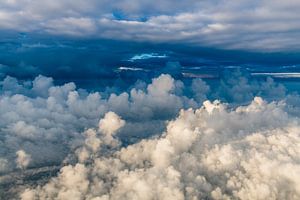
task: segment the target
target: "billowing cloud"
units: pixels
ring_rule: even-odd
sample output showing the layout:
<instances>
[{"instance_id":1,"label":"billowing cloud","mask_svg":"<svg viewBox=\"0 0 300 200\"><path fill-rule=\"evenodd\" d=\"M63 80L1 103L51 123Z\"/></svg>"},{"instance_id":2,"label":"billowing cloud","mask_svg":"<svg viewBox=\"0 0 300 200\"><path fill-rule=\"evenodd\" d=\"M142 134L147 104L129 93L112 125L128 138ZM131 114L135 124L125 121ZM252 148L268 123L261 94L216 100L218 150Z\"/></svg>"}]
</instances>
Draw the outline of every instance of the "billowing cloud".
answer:
<instances>
[{"instance_id":1,"label":"billowing cloud","mask_svg":"<svg viewBox=\"0 0 300 200\"><path fill-rule=\"evenodd\" d=\"M17 167L22 169L26 168L29 164L31 159L31 156L27 154L26 153L25 151L21 150L20 150L16 152L17 157L16 161Z\"/></svg>"},{"instance_id":2,"label":"billowing cloud","mask_svg":"<svg viewBox=\"0 0 300 200\"><path fill-rule=\"evenodd\" d=\"M69 150L77 146L82 137L80 132L86 128L97 125L99 117L103 116L107 112L104 119L100 121L99 126L102 131L110 137L116 130L125 125L124 132L119 134L134 136L138 138L160 132L163 127L163 121L176 115L179 109L183 107L196 107L198 104L195 100L176 94L176 90L180 88L180 81L176 81L169 75L162 75L156 78L144 89L139 89L133 88L131 91L118 94L113 93L103 94L104 98L99 92L91 93L81 89L77 90L75 83L69 83L59 86L54 86L53 79L42 76L38 76L32 81L19 83L17 79L10 77L6 77L1 83L0 114L1 112L1 142L2 148L0 152L1 164L0 172L10 171L15 168L15 151L18 156L17 163L20 168L30 166L53 164L59 164L66 155ZM107 111L114 111L129 121L127 124L113 113ZM31 156L31 162L29 163L26 154ZM131 127L136 127L133 131Z\"/></svg>"},{"instance_id":3,"label":"billowing cloud","mask_svg":"<svg viewBox=\"0 0 300 200\"><path fill-rule=\"evenodd\" d=\"M299 147L300 139L298 118L290 117L283 109L281 103L268 103L256 96L249 105L238 107L233 110L228 109L226 105L217 101L213 102L206 101L200 109L181 110L179 116L167 124L166 131L159 137L145 140L126 147L110 147L111 143L105 142L105 136L100 130L90 129L86 131L86 142L78 150L79 154L77 163L62 167L57 177L50 180L47 184L38 187L25 189L21 196L22 200L41 199L135 199L262 199L296 199L300 198L299 181ZM88 151L90 133L103 144L95 151ZM80 159L83 151L86 155L86 159Z\"/></svg>"},{"instance_id":4,"label":"billowing cloud","mask_svg":"<svg viewBox=\"0 0 300 200\"><path fill-rule=\"evenodd\" d=\"M105 134L109 136L111 136L119 129L125 125L125 121L121 119L120 118L119 116L112 112L107 112L104 117L99 123L99 127L100 131L101 131Z\"/></svg>"},{"instance_id":5,"label":"billowing cloud","mask_svg":"<svg viewBox=\"0 0 300 200\"><path fill-rule=\"evenodd\" d=\"M300 99L298 94L291 94L280 84L271 79L252 79L237 71L233 74L224 76L218 85L213 86L199 78L187 83L177 80L165 73L151 80L148 84L141 81L132 86L130 90L114 92L109 91L93 92L77 88L73 82L57 86L51 77L38 76L32 81L22 81L8 76L1 81L0 104L0 145L0 186L4 188L0 193L0 197L13 198L20 193L23 199L64 199L72 197L80 199L104 198L109 199L139 199L143 197L151 199L202 198L219 199L225 198L258 199L253 192L259 184L265 194L288 199L297 198L299 194L297 188L296 175L291 177L281 173L289 167L289 171L297 174L297 147L299 138L297 134ZM282 182L287 179L290 184L283 189ZM269 175L268 169L274 169ZM18 185L13 188L9 185Z\"/></svg>"},{"instance_id":6,"label":"billowing cloud","mask_svg":"<svg viewBox=\"0 0 300 200\"><path fill-rule=\"evenodd\" d=\"M15 0L13 1L1 1L0 6L0 29L46 34L90 38L98 38L121 39L132 41L149 41L153 42L188 43L195 45L231 49L237 49L261 51L292 51L299 50L298 40L299 36L299 11L300 3L296 0L284 1L260 1L256 0L228 1L217 0L209 1L203 1L189 0L184 2L167 0L159 3L146 1L84 1L80 0L72 1L67 0L59 1L37 1Z\"/></svg>"}]
</instances>

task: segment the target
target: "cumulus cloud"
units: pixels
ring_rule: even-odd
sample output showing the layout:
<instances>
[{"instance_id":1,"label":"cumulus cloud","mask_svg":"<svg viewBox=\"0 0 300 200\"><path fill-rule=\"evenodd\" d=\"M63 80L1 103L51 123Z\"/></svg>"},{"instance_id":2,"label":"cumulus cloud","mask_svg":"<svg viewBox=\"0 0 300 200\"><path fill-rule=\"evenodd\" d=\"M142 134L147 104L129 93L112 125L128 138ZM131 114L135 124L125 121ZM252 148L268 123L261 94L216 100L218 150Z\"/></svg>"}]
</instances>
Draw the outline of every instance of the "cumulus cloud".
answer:
<instances>
[{"instance_id":1,"label":"cumulus cloud","mask_svg":"<svg viewBox=\"0 0 300 200\"><path fill-rule=\"evenodd\" d=\"M298 182L291 177L281 173L288 168L297 175L297 135L300 95L288 94L283 86L270 79L252 79L239 71L232 76L225 76L217 87L213 87L201 79L194 79L189 84L175 79L169 75L163 74L154 79L148 84L139 82L128 91L115 93L105 92L90 92L77 88L73 82L55 86L52 78L38 76L32 81L21 81L9 76L1 81L0 100L0 145L0 185L4 188L4 195L0 191L0 196L13 197L20 192L22 199L65 199L72 197L79 199L139 199L143 198L156 199L187 199L200 198L219 199L226 198L257 199L253 191L261 188L266 195L270 194L275 198L297 198L299 194L296 188ZM283 189L283 180L288 180L290 184ZM20 183L17 187L9 189L8 185ZM277 168L270 174L266 174L268 170ZM58 168L60 171L55 178L51 179L56 173ZM255 96L263 96L266 100Z\"/></svg>"},{"instance_id":2,"label":"cumulus cloud","mask_svg":"<svg viewBox=\"0 0 300 200\"><path fill-rule=\"evenodd\" d=\"M220 86L217 90L213 96L216 98L220 98L228 102L237 103L248 102L252 100L256 96L262 96L270 100L281 99L285 97L287 92L285 87L281 84L276 83L272 78L266 77L266 81L262 81L256 80L251 78L248 73L240 69L232 71L225 71L222 80L221 78Z\"/></svg>"},{"instance_id":3,"label":"cumulus cloud","mask_svg":"<svg viewBox=\"0 0 300 200\"><path fill-rule=\"evenodd\" d=\"M299 45L295 39L299 37L299 4L298 0L284 1L251 1L247 0L226 2L220 0L208 1L189 0L184 2L167 0L159 3L144 1L130 1L126 0L118 1L84 1L80 0L72 1L68 0L58 1L31 1L18 0L14 1L2 1L0 5L0 29L5 30L10 30L30 32L39 32L45 34L54 34L72 36L123 39L132 41L171 42L187 42L191 44L202 46L209 46L228 49L238 49L262 51L292 51L299 50Z\"/></svg>"},{"instance_id":4,"label":"cumulus cloud","mask_svg":"<svg viewBox=\"0 0 300 200\"><path fill-rule=\"evenodd\" d=\"M16 160L17 167L22 169L26 168L29 164L31 160L31 156L27 154L24 150L20 150L16 152L17 157Z\"/></svg>"},{"instance_id":5,"label":"cumulus cloud","mask_svg":"<svg viewBox=\"0 0 300 200\"><path fill-rule=\"evenodd\" d=\"M120 118L119 116L112 112L109 112L105 114L104 118L100 120L99 125L99 129L104 133L109 136L110 136L116 132L119 129L125 125L125 121L121 119Z\"/></svg>"},{"instance_id":6,"label":"cumulus cloud","mask_svg":"<svg viewBox=\"0 0 300 200\"><path fill-rule=\"evenodd\" d=\"M174 94L177 87L176 81L169 75L162 75L156 78L143 90L135 88L128 92L124 92L119 94L106 94L104 99L99 92L89 93L84 90L76 89L75 83L69 83L59 86L54 86L53 79L42 76L38 76L32 81L27 81L20 83L17 79L10 77L6 77L2 82L0 103L1 133L1 146L3 147L0 152L1 164L1 171L9 171L14 170L15 166L14 160L15 156L14 153L21 149L31 156L31 166L60 164L63 159L67 154L69 150L79 145L82 138L80 132L87 128L98 125L98 118L106 114L99 124L99 129L110 138L115 131L124 126L124 131L120 132L120 136L126 139L129 134L134 138L142 138L160 132L163 128L165 120L174 117L179 109L183 107L198 106L197 102L184 96ZM129 121L126 125L123 120L119 118L113 113L106 113L111 110Z\"/></svg>"},{"instance_id":7,"label":"cumulus cloud","mask_svg":"<svg viewBox=\"0 0 300 200\"><path fill-rule=\"evenodd\" d=\"M206 101L200 109L181 110L179 116L167 124L166 130L161 136L144 140L126 147L107 148L111 143L105 143L96 151L87 153L88 159L83 160L78 157L78 162L62 167L59 174L45 185L33 188L27 188L21 195L21 199L67 199L71 197L75 199L279 199L296 199L300 198L299 181L299 144L300 140L299 131L299 119L290 116L283 109L283 104L274 102L268 103L259 97L255 97L249 105L238 107L234 110L228 109L226 105L217 101L213 102ZM99 141L104 141L101 132L90 128L87 132L93 131ZM79 150L88 148L89 144L85 143ZM106 154L102 154L105 149Z\"/></svg>"}]
</instances>

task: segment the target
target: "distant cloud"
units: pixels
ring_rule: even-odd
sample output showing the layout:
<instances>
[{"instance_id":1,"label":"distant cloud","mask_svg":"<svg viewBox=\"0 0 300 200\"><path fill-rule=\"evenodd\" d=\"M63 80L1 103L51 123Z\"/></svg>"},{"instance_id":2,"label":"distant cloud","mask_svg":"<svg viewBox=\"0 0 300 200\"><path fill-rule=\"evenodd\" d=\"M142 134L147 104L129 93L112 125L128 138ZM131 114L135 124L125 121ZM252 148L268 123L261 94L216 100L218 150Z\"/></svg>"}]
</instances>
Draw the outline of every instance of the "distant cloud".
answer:
<instances>
[{"instance_id":1,"label":"distant cloud","mask_svg":"<svg viewBox=\"0 0 300 200\"><path fill-rule=\"evenodd\" d=\"M129 61L142 60L154 58L167 58L167 55L165 54L161 55L156 53L143 53L145 54L134 55L131 59L130 57Z\"/></svg>"},{"instance_id":2,"label":"distant cloud","mask_svg":"<svg viewBox=\"0 0 300 200\"><path fill-rule=\"evenodd\" d=\"M260 51L294 51L299 50L300 27L299 23L300 17L299 11L300 5L298 0L284 1L277 0L273 1L244 0L240 1L205 0L201 1L194 0L182 1L175 1L167 0L160 3L145 1L130 1L126 0L118 1L98 1L94 0L90 1L76 0L77 1L63 0L30 1L22 0L5 0L0 3L0 27L1 31L9 30L55 35L89 38L99 38L120 39L134 41L163 42L174 43L187 43L199 46L204 46L228 49L238 49Z\"/></svg>"}]
</instances>

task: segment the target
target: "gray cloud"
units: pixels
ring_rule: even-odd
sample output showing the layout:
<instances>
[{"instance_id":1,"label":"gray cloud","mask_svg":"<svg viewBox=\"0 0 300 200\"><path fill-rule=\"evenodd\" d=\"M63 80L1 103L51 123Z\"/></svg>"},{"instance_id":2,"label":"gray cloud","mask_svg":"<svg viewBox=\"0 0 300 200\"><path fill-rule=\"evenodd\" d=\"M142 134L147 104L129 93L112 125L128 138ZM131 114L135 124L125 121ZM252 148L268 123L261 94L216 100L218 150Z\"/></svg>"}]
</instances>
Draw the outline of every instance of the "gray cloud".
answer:
<instances>
[{"instance_id":1,"label":"gray cloud","mask_svg":"<svg viewBox=\"0 0 300 200\"><path fill-rule=\"evenodd\" d=\"M5 30L12 30L48 34L63 35L88 38L100 38L121 39L133 41L145 41L178 43L182 42L200 46L206 46L229 49L238 49L262 51L292 51L299 50L299 22L300 17L298 12L300 5L297 0L285 1L250 1L246 0L240 1L224 1L220 0L208 1L171 1L167 0L160 3L145 1L84 1L80 0L74 1L65 0L43 1L7 0L0 3L0 29Z\"/></svg>"}]
</instances>

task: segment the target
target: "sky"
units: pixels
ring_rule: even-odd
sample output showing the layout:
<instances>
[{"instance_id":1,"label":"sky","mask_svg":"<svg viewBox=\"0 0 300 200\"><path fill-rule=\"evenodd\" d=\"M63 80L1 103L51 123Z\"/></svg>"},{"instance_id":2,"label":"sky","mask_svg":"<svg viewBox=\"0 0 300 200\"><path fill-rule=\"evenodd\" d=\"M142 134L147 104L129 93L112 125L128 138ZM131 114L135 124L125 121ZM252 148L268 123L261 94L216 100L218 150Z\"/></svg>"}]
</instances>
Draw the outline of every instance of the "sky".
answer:
<instances>
[{"instance_id":1,"label":"sky","mask_svg":"<svg viewBox=\"0 0 300 200\"><path fill-rule=\"evenodd\" d=\"M64 200L156 200L235 199L248 200L275 199L292 200L300 199L300 45L300 0L165 0L161 1L131 0L0 0L0 199L43 200L51 199Z\"/></svg>"},{"instance_id":2,"label":"sky","mask_svg":"<svg viewBox=\"0 0 300 200\"><path fill-rule=\"evenodd\" d=\"M118 76L115 72L121 67L130 68L147 68L151 67L157 69L165 68L168 62L176 62L185 67L194 67L206 65L224 66L228 65L247 66L285 66L298 65L300 61L299 50L300 33L299 28L299 11L300 3L296 0L281 1L277 0L273 1L244 0L240 1L202 0L175 1L167 0L160 2L142 0L136 1L119 1L47 0L43 1L31 0L2 0L0 4L0 43L0 77L8 75L24 79L33 78L40 74L59 79L65 79L69 80L102 78L107 79Z\"/></svg>"},{"instance_id":3,"label":"sky","mask_svg":"<svg viewBox=\"0 0 300 200\"><path fill-rule=\"evenodd\" d=\"M252 1L246 0L237 1L211 0L197 0L179 1L167 0L159 2L143 0L99 1L93 0L89 1L79 0L47 0L43 1L33 0L3 0L0 4L0 26L1 32L9 31L27 33L33 33L50 36L62 36L74 38L101 38L131 41L179 43L185 43L197 46L213 47L224 49L232 49L258 51L299 51L299 12L300 3L296 0L279 1L257 0Z\"/></svg>"}]
</instances>

